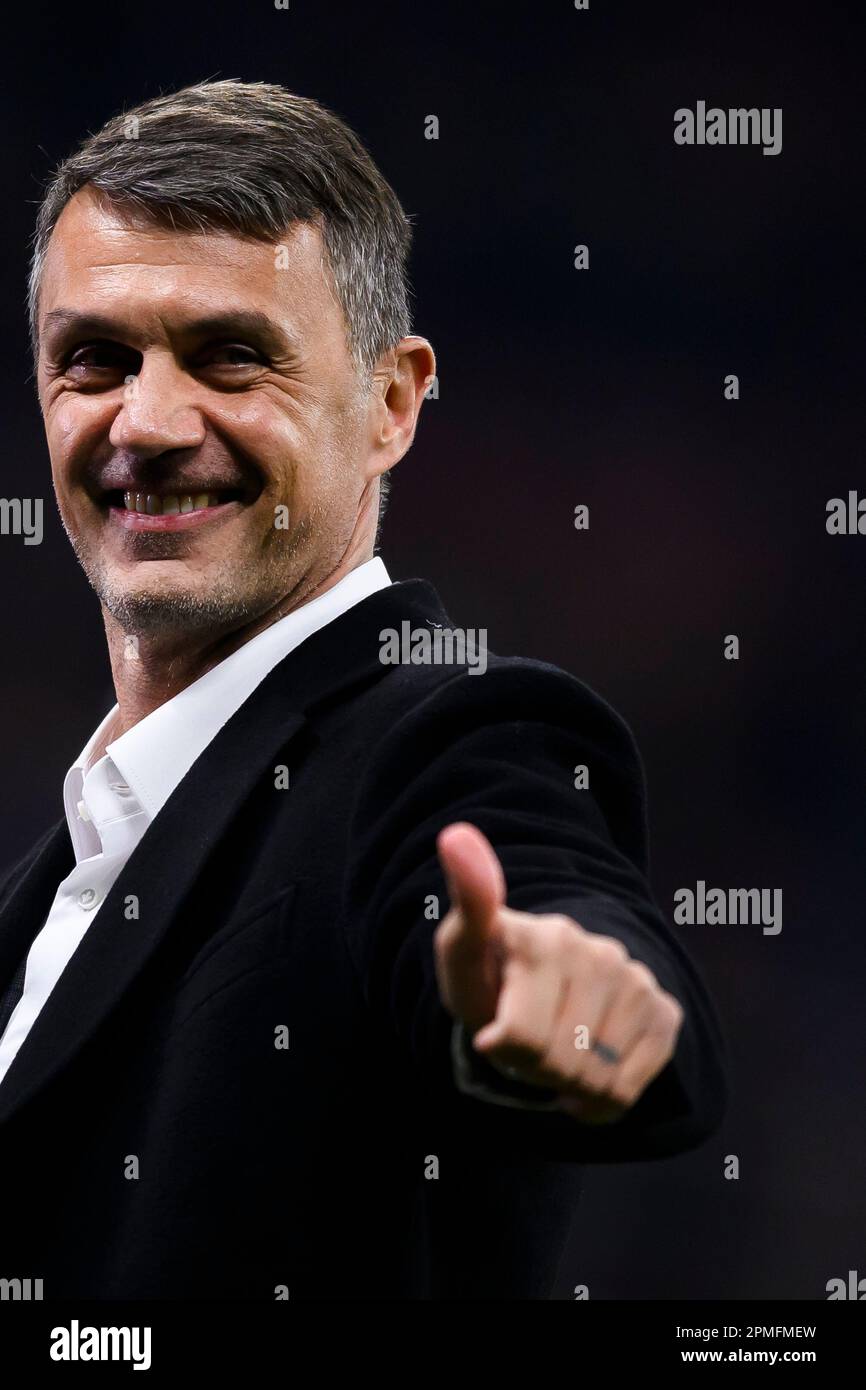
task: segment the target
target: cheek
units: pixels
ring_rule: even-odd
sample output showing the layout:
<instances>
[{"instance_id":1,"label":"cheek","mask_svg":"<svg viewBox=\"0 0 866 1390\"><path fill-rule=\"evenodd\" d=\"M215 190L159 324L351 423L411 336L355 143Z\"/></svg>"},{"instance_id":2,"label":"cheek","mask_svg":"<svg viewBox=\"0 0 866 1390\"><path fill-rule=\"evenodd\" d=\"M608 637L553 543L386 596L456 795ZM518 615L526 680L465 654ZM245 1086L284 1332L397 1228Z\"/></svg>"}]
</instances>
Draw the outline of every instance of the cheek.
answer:
<instances>
[{"instance_id":1,"label":"cheek","mask_svg":"<svg viewBox=\"0 0 866 1390\"><path fill-rule=\"evenodd\" d=\"M306 386L296 386L291 394L288 389L276 391L269 387L262 387L241 396L227 398L226 410L217 414L212 406L209 413L214 427L254 459L260 459L262 467L274 472L289 463L308 468L323 455L335 452L346 429L346 410L342 401L333 399Z\"/></svg>"},{"instance_id":2,"label":"cheek","mask_svg":"<svg viewBox=\"0 0 866 1390\"><path fill-rule=\"evenodd\" d=\"M309 449L299 421L293 419L265 398L253 394L242 402L236 399L226 411L208 410L207 424L220 438L229 451L238 453L262 473L262 482L269 487L292 474L296 461L304 458Z\"/></svg>"},{"instance_id":3,"label":"cheek","mask_svg":"<svg viewBox=\"0 0 866 1390\"><path fill-rule=\"evenodd\" d=\"M100 443L106 440L111 424L112 414L106 412L104 404L79 397L60 397L45 416L45 432L56 485L63 486L76 462L91 457Z\"/></svg>"}]
</instances>

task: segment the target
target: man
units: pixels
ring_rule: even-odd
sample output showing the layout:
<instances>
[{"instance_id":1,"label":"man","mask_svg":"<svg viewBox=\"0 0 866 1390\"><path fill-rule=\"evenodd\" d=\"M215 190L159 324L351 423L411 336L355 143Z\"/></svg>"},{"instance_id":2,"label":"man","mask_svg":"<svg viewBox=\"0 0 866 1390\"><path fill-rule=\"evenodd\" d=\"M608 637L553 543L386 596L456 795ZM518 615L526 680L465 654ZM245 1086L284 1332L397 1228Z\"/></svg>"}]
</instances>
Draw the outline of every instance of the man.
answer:
<instances>
[{"instance_id":1,"label":"man","mask_svg":"<svg viewBox=\"0 0 866 1390\"><path fill-rule=\"evenodd\" d=\"M375 550L386 474L409 449L436 362L429 342L408 332L405 270L410 224L358 139L330 111L273 85L215 82L158 99L110 122L57 170L38 215L30 299L38 389L62 523L102 607L117 701L65 777L63 818L8 877L0 903L0 1165L4 1275L43 1278L44 1297L277 1299L548 1296L577 1203L582 1163L656 1158L693 1147L718 1127L726 1096L723 1041L703 985L654 903L648 882L641 764L627 726L571 675L538 661L499 658L460 638L429 582L392 582Z\"/></svg>"}]
</instances>

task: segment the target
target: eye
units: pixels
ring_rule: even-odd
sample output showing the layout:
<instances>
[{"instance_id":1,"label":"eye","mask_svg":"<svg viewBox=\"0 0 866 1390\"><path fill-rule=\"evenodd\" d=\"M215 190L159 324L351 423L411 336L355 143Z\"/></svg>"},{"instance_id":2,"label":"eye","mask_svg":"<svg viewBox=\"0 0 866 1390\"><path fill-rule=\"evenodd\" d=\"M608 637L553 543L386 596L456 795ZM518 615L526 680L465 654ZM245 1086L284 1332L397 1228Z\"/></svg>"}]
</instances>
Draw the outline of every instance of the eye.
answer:
<instances>
[{"instance_id":1,"label":"eye","mask_svg":"<svg viewBox=\"0 0 866 1390\"><path fill-rule=\"evenodd\" d=\"M245 344L228 343L219 345L207 350L200 360L200 366L215 366L242 367L263 365L263 358L256 350Z\"/></svg>"},{"instance_id":2,"label":"eye","mask_svg":"<svg viewBox=\"0 0 866 1390\"><path fill-rule=\"evenodd\" d=\"M65 355L62 365L66 375L78 378L89 376L111 374L125 374L138 370L140 363L140 355L119 344L99 341L79 345Z\"/></svg>"}]
</instances>

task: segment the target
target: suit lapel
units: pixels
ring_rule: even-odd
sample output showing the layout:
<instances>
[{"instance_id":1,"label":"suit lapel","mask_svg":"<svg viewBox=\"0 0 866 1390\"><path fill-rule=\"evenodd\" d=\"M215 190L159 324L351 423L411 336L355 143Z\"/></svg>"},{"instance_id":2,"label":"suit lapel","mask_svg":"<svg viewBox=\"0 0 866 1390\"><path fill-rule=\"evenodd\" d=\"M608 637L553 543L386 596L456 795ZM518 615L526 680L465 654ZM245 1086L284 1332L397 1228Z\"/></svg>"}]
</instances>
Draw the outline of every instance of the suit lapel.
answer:
<instances>
[{"instance_id":1,"label":"suit lapel","mask_svg":"<svg viewBox=\"0 0 866 1390\"><path fill-rule=\"evenodd\" d=\"M280 762L318 704L386 674L380 656L382 626L399 628L401 622L449 621L433 588L426 581L412 580L378 591L311 636L279 663L202 753L146 831L49 996L0 1087L0 1125L63 1070L116 1007L171 926L210 855L225 836L236 814L261 777L270 774L279 751ZM46 916L59 883L72 868L73 858L65 822L51 832L0 915L0 963L13 971L34 932L34 919ZM129 894L139 898L139 918L130 922L123 911Z\"/></svg>"},{"instance_id":2,"label":"suit lapel","mask_svg":"<svg viewBox=\"0 0 866 1390\"><path fill-rule=\"evenodd\" d=\"M30 945L37 927L48 914L58 886L71 870L75 862L66 822L64 817L38 842L17 871L17 881L0 911L0 991L6 987Z\"/></svg>"}]
</instances>

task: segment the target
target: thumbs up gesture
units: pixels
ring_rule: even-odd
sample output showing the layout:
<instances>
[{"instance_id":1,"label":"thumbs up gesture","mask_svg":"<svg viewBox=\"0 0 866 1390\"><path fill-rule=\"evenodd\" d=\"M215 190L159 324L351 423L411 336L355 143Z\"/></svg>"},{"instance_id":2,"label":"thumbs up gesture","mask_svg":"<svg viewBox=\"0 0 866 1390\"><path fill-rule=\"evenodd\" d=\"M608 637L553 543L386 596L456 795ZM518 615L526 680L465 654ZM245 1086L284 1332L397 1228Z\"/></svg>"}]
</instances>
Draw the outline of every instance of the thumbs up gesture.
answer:
<instances>
[{"instance_id":1,"label":"thumbs up gesture","mask_svg":"<svg viewBox=\"0 0 866 1390\"><path fill-rule=\"evenodd\" d=\"M618 1118L635 1102L672 1057L683 1018L682 1006L661 987L648 966L631 958L619 940L586 930L566 915L515 911L505 906L506 886L503 869L489 841L474 825L458 821L440 832L436 844L452 905L433 936L437 982L443 1005L469 1030L473 1047L503 1074L529 1084L558 1090L558 1107L585 1123L607 1123Z\"/></svg>"}]
</instances>

